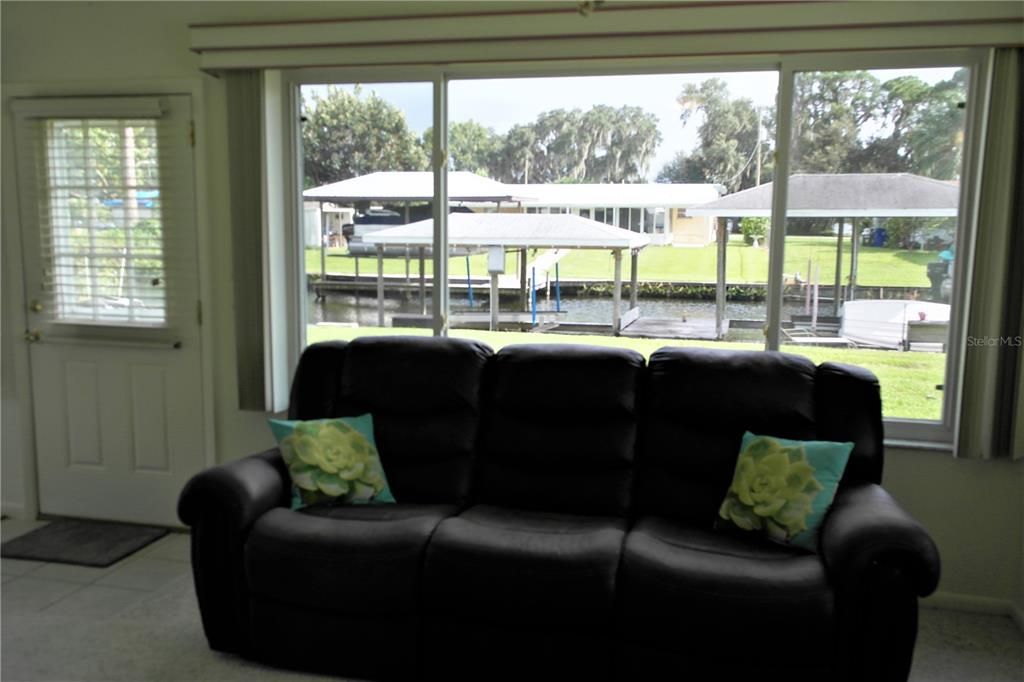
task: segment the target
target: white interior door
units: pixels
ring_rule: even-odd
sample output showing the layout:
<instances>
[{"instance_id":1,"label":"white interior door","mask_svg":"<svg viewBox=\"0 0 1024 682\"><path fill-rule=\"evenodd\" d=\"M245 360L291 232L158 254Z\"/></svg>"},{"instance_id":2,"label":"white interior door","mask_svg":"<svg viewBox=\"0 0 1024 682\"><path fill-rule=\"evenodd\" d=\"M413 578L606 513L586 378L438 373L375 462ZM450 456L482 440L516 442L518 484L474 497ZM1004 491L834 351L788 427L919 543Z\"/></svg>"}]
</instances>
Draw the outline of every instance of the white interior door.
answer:
<instances>
[{"instance_id":1,"label":"white interior door","mask_svg":"<svg viewBox=\"0 0 1024 682\"><path fill-rule=\"evenodd\" d=\"M19 136L18 157L26 287L40 512L47 514L177 526L176 499L187 479L206 465L199 296L196 242L190 97L177 95L156 97L18 101L14 107Z\"/></svg>"}]
</instances>

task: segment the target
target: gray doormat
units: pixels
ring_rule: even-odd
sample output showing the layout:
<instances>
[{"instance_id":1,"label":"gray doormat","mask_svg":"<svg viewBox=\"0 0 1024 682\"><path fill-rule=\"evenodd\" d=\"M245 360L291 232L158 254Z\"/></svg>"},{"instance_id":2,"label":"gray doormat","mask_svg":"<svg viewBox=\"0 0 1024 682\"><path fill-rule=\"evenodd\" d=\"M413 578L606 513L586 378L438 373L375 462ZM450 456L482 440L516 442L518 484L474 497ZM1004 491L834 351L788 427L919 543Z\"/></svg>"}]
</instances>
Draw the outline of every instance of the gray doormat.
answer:
<instances>
[{"instance_id":1,"label":"gray doormat","mask_svg":"<svg viewBox=\"0 0 1024 682\"><path fill-rule=\"evenodd\" d=\"M7 558L71 564L94 567L106 567L135 552L167 534L167 530L163 528L108 522L68 519L53 520L47 525L4 543L0 547L0 556Z\"/></svg>"}]
</instances>

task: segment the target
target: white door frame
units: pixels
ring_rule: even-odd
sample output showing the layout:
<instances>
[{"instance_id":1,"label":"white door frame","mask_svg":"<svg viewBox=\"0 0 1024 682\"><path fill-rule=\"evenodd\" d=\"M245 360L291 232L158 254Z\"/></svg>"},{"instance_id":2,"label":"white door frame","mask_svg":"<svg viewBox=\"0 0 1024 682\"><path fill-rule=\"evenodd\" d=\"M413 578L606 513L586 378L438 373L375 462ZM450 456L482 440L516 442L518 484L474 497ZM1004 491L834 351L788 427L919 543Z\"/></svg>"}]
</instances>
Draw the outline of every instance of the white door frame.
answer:
<instances>
[{"instance_id":1,"label":"white door frame","mask_svg":"<svg viewBox=\"0 0 1024 682\"><path fill-rule=\"evenodd\" d=\"M21 337L28 324L25 306L25 273L22 258L20 198L15 180L18 176L13 153L5 153L3 163L3 177L9 180L4 192L3 217L5 308L2 321L7 327L8 343L12 344L14 383L18 390L13 399L18 411L17 431L21 447L22 485L22 504L4 502L3 513L17 517L33 519L39 515L39 482L36 464L37 452L34 431L35 418L32 396L32 373L28 343ZM208 311L212 300L209 205L207 159L207 122L203 78L111 81L23 83L4 84L3 101L4 145L9 150L14 150L13 121L10 105L13 98L181 94L191 96L195 136L193 159L196 241L199 281L199 297L203 308ZM203 402L203 440L205 448L205 466L216 464L216 431L213 374L211 370L214 350L212 324L207 320L199 329Z\"/></svg>"}]
</instances>

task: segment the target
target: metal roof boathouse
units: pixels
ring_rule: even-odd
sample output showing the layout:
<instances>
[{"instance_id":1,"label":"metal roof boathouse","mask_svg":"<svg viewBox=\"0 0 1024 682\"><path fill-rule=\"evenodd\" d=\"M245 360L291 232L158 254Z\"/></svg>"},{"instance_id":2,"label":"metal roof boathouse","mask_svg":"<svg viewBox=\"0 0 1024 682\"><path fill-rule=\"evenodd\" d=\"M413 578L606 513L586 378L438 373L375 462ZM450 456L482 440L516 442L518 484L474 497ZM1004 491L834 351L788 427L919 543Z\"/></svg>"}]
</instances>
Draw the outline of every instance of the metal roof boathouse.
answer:
<instances>
[{"instance_id":1,"label":"metal roof boathouse","mask_svg":"<svg viewBox=\"0 0 1024 682\"><path fill-rule=\"evenodd\" d=\"M956 215L959 201L959 186L956 182L942 181L907 173L852 173L848 174L794 174L790 176L788 186L787 217L829 217L842 218L865 217L948 217ZM745 217L771 217L773 184L769 182L688 209L688 213L696 216Z\"/></svg>"},{"instance_id":2,"label":"metal roof boathouse","mask_svg":"<svg viewBox=\"0 0 1024 682\"><path fill-rule=\"evenodd\" d=\"M305 200L341 203L361 201L384 202L428 202L434 199L434 174L430 171L389 171L376 172L305 190L302 195ZM521 198L511 193L508 185L465 171L450 171L448 175L448 188L449 202L483 202L492 203L515 202Z\"/></svg>"},{"instance_id":3,"label":"metal roof boathouse","mask_svg":"<svg viewBox=\"0 0 1024 682\"><path fill-rule=\"evenodd\" d=\"M838 317L841 287L842 265L843 219L863 217L955 217L958 211L960 190L959 183L929 178L908 173L849 173L845 174L791 174L788 179L787 218L823 217L839 221L833 302L833 315ZM774 185L770 182L722 197L716 200L688 209L689 215L729 218L754 217L771 217ZM716 323L721 333L723 323L725 296L725 247L720 237L716 301L718 310ZM859 240L855 230L851 230L850 270L846 298L851 301L855 296Z\"/></svg>"},{"instance_id":4,"label":"metal roof boathouse","mask_svg":"<svg viewBox=\"0 0 1024 682\"><path fill-rule=\"evenodd\" d=\"M637 257L639 252L651 242L648 236L570 214L487 214L453 213L448 216L448 242L451 249L500 250L502 262L506 250L551 249L560 252L575 249L611 250L614 260L614 275L612 329L616 335L625 324L623 319L634 319L639 313L637 307ZM378 322L384 324L383 299L384 279L383 272L384 250L386 246L417 247L422 252L433 243L433 220L428 219L405 225L381 230L365 237L365 241L376 245L378 256ZM625 314L621 314L622 264L622 251L630 251L631 285L630 308ZM490 295L491 299L490 328L496 330L498 319L498 273L496 269L491 271ZM421 297L426 292L422 267L420 273ZM526 273L522 271L519 285L525 289L527 281ZM524 269L526 259L521 259Z\"/></svg>"}]
</instances>

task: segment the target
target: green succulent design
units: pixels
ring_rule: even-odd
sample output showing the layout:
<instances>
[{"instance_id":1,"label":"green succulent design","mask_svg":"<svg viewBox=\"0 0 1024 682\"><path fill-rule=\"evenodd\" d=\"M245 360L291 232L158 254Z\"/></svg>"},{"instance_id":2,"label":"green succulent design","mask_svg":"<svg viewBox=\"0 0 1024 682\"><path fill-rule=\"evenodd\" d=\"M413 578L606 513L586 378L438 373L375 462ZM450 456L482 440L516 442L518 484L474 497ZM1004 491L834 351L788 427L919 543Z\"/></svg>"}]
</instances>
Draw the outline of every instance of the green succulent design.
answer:
<instances>
[{"instance_id":1,"label":"green succulent design","mask_svg":"<svg viewBox=\"0 0 1024 682\"><path fill-rule=\"evenodd\" d=\"M795 536L807 529L807 520L814 498L824 488L815 477L815 469L807 460L803 445L786 446L774 438L763 436L752 440L740 455L732 483L719 511L720 517L745 530L763 530L776 539L789 542Z\"/></svg>"},{"instance_id":2,"label":"green succulent design","mask_svg":"<svg viewBox=\"0 0 1024 682\"><path fill-rule=\"evenodd\" d=\"M386 482L376 448L362 433L342 421L300 422L290 435L281 440L279 448L304 504L328 501L347 502L371 500L385 489Z\"/></svg>"}]
</instances>

